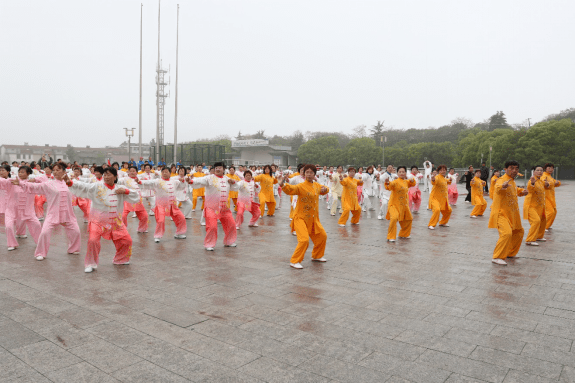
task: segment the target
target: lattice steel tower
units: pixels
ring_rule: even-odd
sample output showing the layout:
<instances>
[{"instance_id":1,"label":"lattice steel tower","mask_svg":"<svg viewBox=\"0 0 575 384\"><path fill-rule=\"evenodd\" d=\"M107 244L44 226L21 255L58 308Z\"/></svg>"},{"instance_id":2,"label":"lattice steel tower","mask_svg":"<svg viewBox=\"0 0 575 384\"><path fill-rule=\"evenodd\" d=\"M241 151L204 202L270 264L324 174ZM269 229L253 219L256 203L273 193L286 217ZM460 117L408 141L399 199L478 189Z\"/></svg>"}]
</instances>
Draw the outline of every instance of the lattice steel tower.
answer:
<instances>
[{"instance_id":1,"label":"lattice steel tower","mask_svg":"<svg viewBox=\"0 0 575 384\"><path fill-rule=\"evenodd\" d=\"M157 90L156 95L157 113L158 145L164 145L164 113L165 99L170 95L165 93L165 88L168 84L165 79L165 74L168 73L168 70L163 69L160 61L157 67L156 72L156 78Z\"/></svg>"}]
</instances>

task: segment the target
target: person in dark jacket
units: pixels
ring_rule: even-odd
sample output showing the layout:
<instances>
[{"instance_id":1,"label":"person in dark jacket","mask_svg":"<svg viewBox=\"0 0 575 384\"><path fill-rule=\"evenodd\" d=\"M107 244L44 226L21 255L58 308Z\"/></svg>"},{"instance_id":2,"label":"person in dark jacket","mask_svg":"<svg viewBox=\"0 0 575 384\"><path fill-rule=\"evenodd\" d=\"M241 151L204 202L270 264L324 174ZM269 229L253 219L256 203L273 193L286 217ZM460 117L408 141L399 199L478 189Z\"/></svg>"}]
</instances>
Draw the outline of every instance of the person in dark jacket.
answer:
<instances>
[{"instance_id":1,"label":"person in dark jacket","mask_svg":"<svg viewBox=\"0 0 575 384\"><path fill-rule=\"evenodd\" d=\"M53 161L53 159L52 157L47 154L46 154L42 156L42 157L38 162L39 166L40 164L41 169L44 169L49 166L52 165ZM49 160L46 158L49 156Z\"/></svg>"},{"instance_id":2,"label":"person in dark jacket","mask_svg":"<svg viewBox=\"0 0 575 384\"><path fill-rule=\"evenodd\" d=\"M489 175L489 170L486 166L486 162L482 162L480 170L481 171L481 175L480 179L485 182L485 192L489 193L489 181L488 183Z\"/></svg>"},{"instance_id":3,"label":"person in dark jacket","mask_svg":"<svg viewBox=\"0 0 575 384\"><path fill-rule=\"evenodd\" d=\"M474 177L474 171L473 166L469 166L468 171L464 174L466 186L466 189L468 193L465 199L465 202L471 202L471 184L470 184Z\"/></svg>"}]
</instances>

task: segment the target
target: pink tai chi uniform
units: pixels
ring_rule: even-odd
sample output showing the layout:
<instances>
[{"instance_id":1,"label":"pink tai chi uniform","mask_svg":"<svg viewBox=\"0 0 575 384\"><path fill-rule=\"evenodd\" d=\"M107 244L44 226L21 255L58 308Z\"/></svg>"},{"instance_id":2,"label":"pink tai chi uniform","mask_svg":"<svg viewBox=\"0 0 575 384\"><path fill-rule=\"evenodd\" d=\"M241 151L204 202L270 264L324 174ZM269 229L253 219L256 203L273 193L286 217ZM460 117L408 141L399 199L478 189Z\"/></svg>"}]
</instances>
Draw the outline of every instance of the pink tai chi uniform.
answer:
<instances>
[{"instance_id":1,"label":"pink tai chi uniform","mask_svg":"<svg viewBox=\"0 0 575 384\"><path fill-rule=\"evenodd\" d=\"M97 268L99 260L99 255L101 247L100 241L101 237L108 240L112 240L116 248L113 264L124 264L129 262L132 252L132 240L126 228L121 219L121 215L124 207L124 200L134 204L140 200L137 191L126 189L127 194L116 194L117 185L109 186L103 181L92 183L86 183L78 181L73 181L70 187L71 192L78 197L91 199L92 203L88 227L89 237L85 262L85 267Z\"/></svg>"},{"instance_id":2,"label":"pink tai chi uniform","mask_svg":"<svg viewBox=\"0 0 575 384\"><path fill-rule=\"evenodd\" d=\"M457 203L459 192L458 194L457 184L457 180L458 174L456 173L452 175L450 174L445 175L452 180L452 182L448 187L448 196L449 204L452 205L456 205Z\"/></svg>"},{"instance_id":3,"label":"pink tai chi uniform","mask_svg":"<svg viewBox=\"0 0 575 384\"><path fill-rule=\"evenodd\" d=\"M0 179L0 189L6 190L5 228L8 246L8 248L15 248L19 246L15 236L21 237L25 237L26 233L26 225L36 244L38 242L41 231L41 225L35 213L34 206L34 202L35 194L26 192L24 188L28 181L19 179L20 185L13 185L10 179ZM16 226L16 232L14 232L14 226Z\"/></svg>"},{"instance_id":4,"label":"pink tai chi uniform","mask_svg":"<svg viewBox=\"0 0 575 384\"><path fill-rule=\"evenodd\" d=\"M260 186L252 180L249 182L243 180L238 183L238 210L236 214L236 229L239 229L243 222L244 217L244 213L246 210L251 213L252 217L249 223L249 226L257 226L257 221L261 213L260 208L260 204L254 201L257 197L259 192Z\"/></svg>"},{"instance_id":5,"label":"pink tai chi uniform","mask_svg":"<svg viewBox=\"0 0 575 384\"><path fill-rule=\"evenodd\" d=\"M177 205L176 192L185 188L185 182L178 179L165 179L141 180L140 188L142 192L151 190L155 191L155 206L154 211L156 222L156 227L153 239L158 240L162 238L165 232L165 217L170 216L173 220L176 227L176 236L185 236L187 229L186 221L184 216Z\"/></svg>"},{"instance_id":6,"label":"pink tai chi uniform","mask_svg":"<svg viewBox=\"0 0 575 384\"><path fill-rule=\"evenodd\" d=\"M224 246L234 246L237 236L237 232L234 218L230 209L228 208L227 203L230 190L237 191L238 187L237 183L230 185L228 181L230 179L226 176L218 176L211 174L206 176L192 179L190 182L195 189L201 188L205 188L205 194L206 202L204 211L206 222L206 235L204 243L204 247L213 249L217 241L218 219L221 223L224 231Z\"/></svg>"},{"instance_id":7,"label":"pink tai chi uniform","mask_svg":"<svg viewBox=\"0 0 575 384\"><path fill-rule=\"evenodd\" d=\"M39 220L44 220L44 205L47 201L46 196L39 194L35 196L35 213ZM35 181L45 181L50 179L54 179L53 175L48 176L44 174L41 175L35 178Z\"/></svg>"},{"instance_id":8,"label":"pink tai chi uniform","mask_svg":"<svg viewBox=\"0 0 575 384\"><path fill-rule=\"evenodd\" d=\"M420 180L424 177L420 172L416 175L411 174L409 178L415 178L416 182L415 186L408 188L409 207L411 212L418 212L422 201L421 192L419 186Z\"/></svg>"},{"instance_id":9,"label":"pink tai chi uniform","mask_svg":"<svg viewBox=\"0 0 575 384\"><path fill-rule=\"evenodd\" d=\"M65 182L54 179L48 179L35 183L26 183L24 187L26 192L44 196L47 203L47 213L45 221L40 234L38 244L34 256L46 258L49 250L51 233L53 229L60 225L64 226L68 239L68 254L79 254L81 244L79 227L72 206L72 195Z\"/></svg>"},{"instance_id":10,"label":"pink tai chi uniform","mask_svg":"<svg viewBox=\"0 0 575 384\"><path fill-rule=\"evenodd\" d=\"M118 180L118 185L126 186L128 188L137 192L139 196L139 201L134 204L127 201L124 202L124 207L122 216L122 220L125 226L128 227L127 218L130 212L135 212L139 220L139 223L137 231L140 233L144 233L148 232L149 218L148 214L145 207L144 207L140 189L139 186L139 182L138 178L124 177Z\"/></svg>"}]
</instances>

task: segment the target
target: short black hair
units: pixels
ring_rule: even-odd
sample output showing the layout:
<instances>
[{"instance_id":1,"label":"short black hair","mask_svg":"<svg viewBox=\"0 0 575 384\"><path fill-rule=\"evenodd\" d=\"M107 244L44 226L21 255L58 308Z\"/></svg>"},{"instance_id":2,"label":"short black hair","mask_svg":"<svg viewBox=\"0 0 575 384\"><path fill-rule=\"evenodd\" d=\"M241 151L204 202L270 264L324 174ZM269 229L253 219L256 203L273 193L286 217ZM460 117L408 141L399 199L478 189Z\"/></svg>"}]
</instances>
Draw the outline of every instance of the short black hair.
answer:
<instances>
[{"instance_id":1,"label":"short black hair","mask_svg":"<svg viewBox=\"0 0 575 384\"><path fill-rule=\"evenodd\" d=\"M553 163L546 163L544 167L545 170L548 166L549 167L555 168L555 167Z\"/></svg>"},{"instance_id":2,"label":"short black hair","mask_svg":"<svg viewBox=\"0 0 575 384\"><path fill-rule=\"evenodd\" d=\"M412 165L410 169L411 170L415 169L414 168L418 170L418 167L416 165Z\"/></svg>"},{"instance_id":3,"label":"short black hair","mask_svg":"<svg viewBox=\"0 0 575 384\"><path fill-rule=\"evenodd\" d=\"M66 164L65 164L61 162L57 162L55 163L49 167L52 171L54 168L54 167L58 167L63 171L65 171L67 168Z\"/></svg>"},{"instance_id":4,"label":"short black hair","mask_svg":"<svg viewBox=\"0 0 575 384\"><path fill-rule=\"evenodd\" d=\"M441 165L439 165L436 170L438 173L441 169L445 169L447 172L447 166L443 164Z\"/></svg>"},{"instance_id":5,"label":"short black hair","mask_svg":"<svg viewBox=\"0 0 575 384\"><path fill-rule=\"evenodd\" d=\"M317 168L312 164L308 164L303 167L303 172L305 176L305 172L309 169L313 171L315 175L316 173L317 175Z\"/></svg>"},{"instance_id":6,"label":"short black hair","mask_svg":"<svg viewBox=\"0 0 575 384\"><path fill-rule=\"evenodd\" d=\"M94 172L99 172L97 173L103 174L105 170L102 166L97 166L94 168ZM116 174L117 176L117 173Z\"/></svg>"},{"instance_id":7,"label":"short black hair","mask_svg":"<svg viewBox=\"0 0 575 384\"><path fill-rule=\"evenodd\" d=\"M509 160L505 162L504 167L507 168L510 166L515 166L519 167L520 165L517 161L513 160Z\"/></svg>"},{"instance_id":8,"label":"short black hair","mask_svg":"<svg viewBox=\"0 0 575 384\"><path fill-rule=\"evenodd\" d=\"M245 172L244 170L244 177L249 174L249 175L253 177L252 172L250 170L246 170Z\"/></svg>"},{"instance_id":9,"label":"short black hair","mask_svg":"<svg viewBox=\"0 0 575 384\"><path fill-rule=\"evenodd\" d=\"M19 171L23 169L27 172L28 175L32 174L32 170L31 167L24 165L19 167Z\"/></svg>"},{"instance_id":10,"label":"short black hair","mask_svg":"<svg viewBox=\"0 0 575 384\"><path fill-rule=\"evenodd\" d=\"M401 165L397 167L397 172L399 172L399 170L403 168L406 172L407 170L406 166L402 165Z\"/></svg>"},{"instance_id":11,"label":"short black hair","mask_svg":"<svg viewBox=\"0 0 575 384\"><path fill-rule=\"evenodd\" d=\"M113 167L107 167L102 173L102 174L106 173L110 173L115 177L114 182L115 183L117 183L117 170Z\"/></svg>"},{"instance_id":12,"label":"short black hair","mask_svg":"<svg viewBox=\"0 0 575 384\"><path fill-rule=\"evenodd\" d=\"M214 170L216 166L217 167L221 167L220 166L224 168L225 170L226 168L226 166L224 162L215 162L213 166Z\"/></svg>"},{"instance_id":13,"label":"short black hair","mask_svg":"<svg viewBox=\"0 0 575 384\"><path fill-rule=\"evenodd\" d=\"M3 165L0 167L4 169L9 173L11 172L11 169L9 165Z\"/></svg>"},{"instance_id":14,"label":"short black hair","mask_svg":"<svg viewBox=\"0 0 575 384\"><path fill-rule=\"evenodd\" d=\"M128 167L128 170L133 169L135 169L137 172L138 170L137 166L133 165L131 165Z\"/></svg>"}]
</instances>

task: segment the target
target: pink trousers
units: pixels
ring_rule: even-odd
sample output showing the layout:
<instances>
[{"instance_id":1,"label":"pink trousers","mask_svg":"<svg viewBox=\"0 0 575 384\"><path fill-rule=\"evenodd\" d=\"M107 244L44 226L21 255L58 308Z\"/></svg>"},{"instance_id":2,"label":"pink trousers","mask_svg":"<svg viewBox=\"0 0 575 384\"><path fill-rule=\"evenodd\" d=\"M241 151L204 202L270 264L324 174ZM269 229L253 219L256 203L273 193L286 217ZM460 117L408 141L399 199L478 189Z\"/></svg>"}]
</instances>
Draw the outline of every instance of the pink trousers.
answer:
<instances>
[{"instance_id":1,"label":"pink trousers","mask_svg":"<svg viewBox=\"0 0 575 384\"><path fill-rule=\"evenodd\" d=\"M36 215L39 219L44 217L44 205L47 201L45 196L43 195L36 195L34 204L35 210Z\"/></svg>"},{"instance_id":2,"label":"pink trousers","mask_svg":"<svg viewBox=\"0 0 575 384\"><path fill-rule=\"evenodd\" d=\"M458 194L457 186L453 184L450 184L448 188L448 196L449 204L452 205L456 205L459 193Z\"/></svg>"},{"instance_id":3,"label":"pink trousers","mask_svg":"<svg viewBox=\"0 0 575 384\"><path fill-rule=\"evenodd\" d=\"M247 211L251 213L252 217L249 223L249 225L255 224L259 218L261 213L260 210L260 204L251 202L251 208ZM244 218L244 213L246 209L246 204L238 202L238 209L235 222L236 227L240 227L242 225Z\"/></svg>"},{"instance_id":4,"label":"pink trousers","mask_svg":"<svg viewBox=\"0 0 575 384\"><path fill-rule=\"evenodd\" d=\"M42 256L46 259L50 246L50 239L53 229L60 225L61 225L65 228L68 239L68 253L79 252L81 244L79 227L75 218L69 222L56 223L48 221L45 222L42 228L36 250L34 256Z\"/></svg>"},{"instance_id":5,"label":"pink trousers","mask_svg":"<svg viewBox=\"0 0 575 384\"><path fill-rule=\"evenodd\" d=\"M217 241L217 232L218 228L217 221L219 220L222 224L224 232L224 245L232 245L237 240L237 234L235 222L231 211L227 209L216 214L214 210L209 208L205 208L206 228L206 235L204 243L204 247L206 248L215 246Z\"/></svg>"},{"instance_id":6,"label":"pink trousers","mask_svg":"<svg viewBox=\"0 0 575 384\"><path fill-rule=\"evenodd\" d=\"M90 210L91 204L91 200L90 200L86 198L76 198L73 202L72 206L77 206L82 210L84 219L88 219L89 217Z\"/></svg>"},{"instance_id":7,"label":"pink trousers","mask_svg":"<svg viewBox=\"0 0 575 384\"><path fill-rule=\"evenodd\" d=\"M8 247L18 247L19 245L16 239L15 235L21 236L26 234L26 225L35 243L38 243L39 238L42 228L41 224L36 217L29 219L24 220L15 218L8 214L5 214L5 227L7 242Z\"/></svg>"},{"instance_id":8,"label":"pink trousers","mask_svg":"<svg viewBox=\"0 0 575 384\"><path fill-rule=\"evenodd\" d=\"M148 230L148 223L149 225L148 215L147 211L145 209L143 210L139 210L135 211L136 214L139 220L139 223L137 231L140 232L147 232ZM126 227L128 226L127 222L127 218L130 212L133 212L128 209L124 208L122 219L123 222Z\"/></svg>"},{"instance_id":9,"label":"pink trousers","mask_svg":"<svg viewBox=\"0 0 575 384\"><path fill-rule=\"evenodd\" d=\"M106 228L99 224L90 221L88 230L89 232L89 236L87 248L87 253L85 259L85 267L98 267L99 255L101 247L100 241L102 237L105 239L113 241L116 248L116 253L113 262L115 264L122 264L129 261L132 253L132 240L125 225L110 228Z\"/></svg>"},{"instance_id":10,"label":"pink trousers","mask_svg":"<svg viewBox=\"0 0 575 384\"><path fill-rule=\"evenodd\" d=\"M185 218L182 212L174 205L167 207L162 207L156 204L154 211L156 222L156 227L154 235L154 238L162 238L165 232L165 216L171 216L176 226L176 235L182 235L186 234L187 226Z\"/></svg>"},{"instance_id":11,"label":"pink trousers","mask_svg":"<svg viewBox=\"0 0 575 384\"><path fill-rule=\"evenodd\" d=\"M419 211L420 206L422 201L421 195L421 191L419 189L413 192L408 190L409 204L410 211L415 212Z\"/></svg>"}]
</instances>

